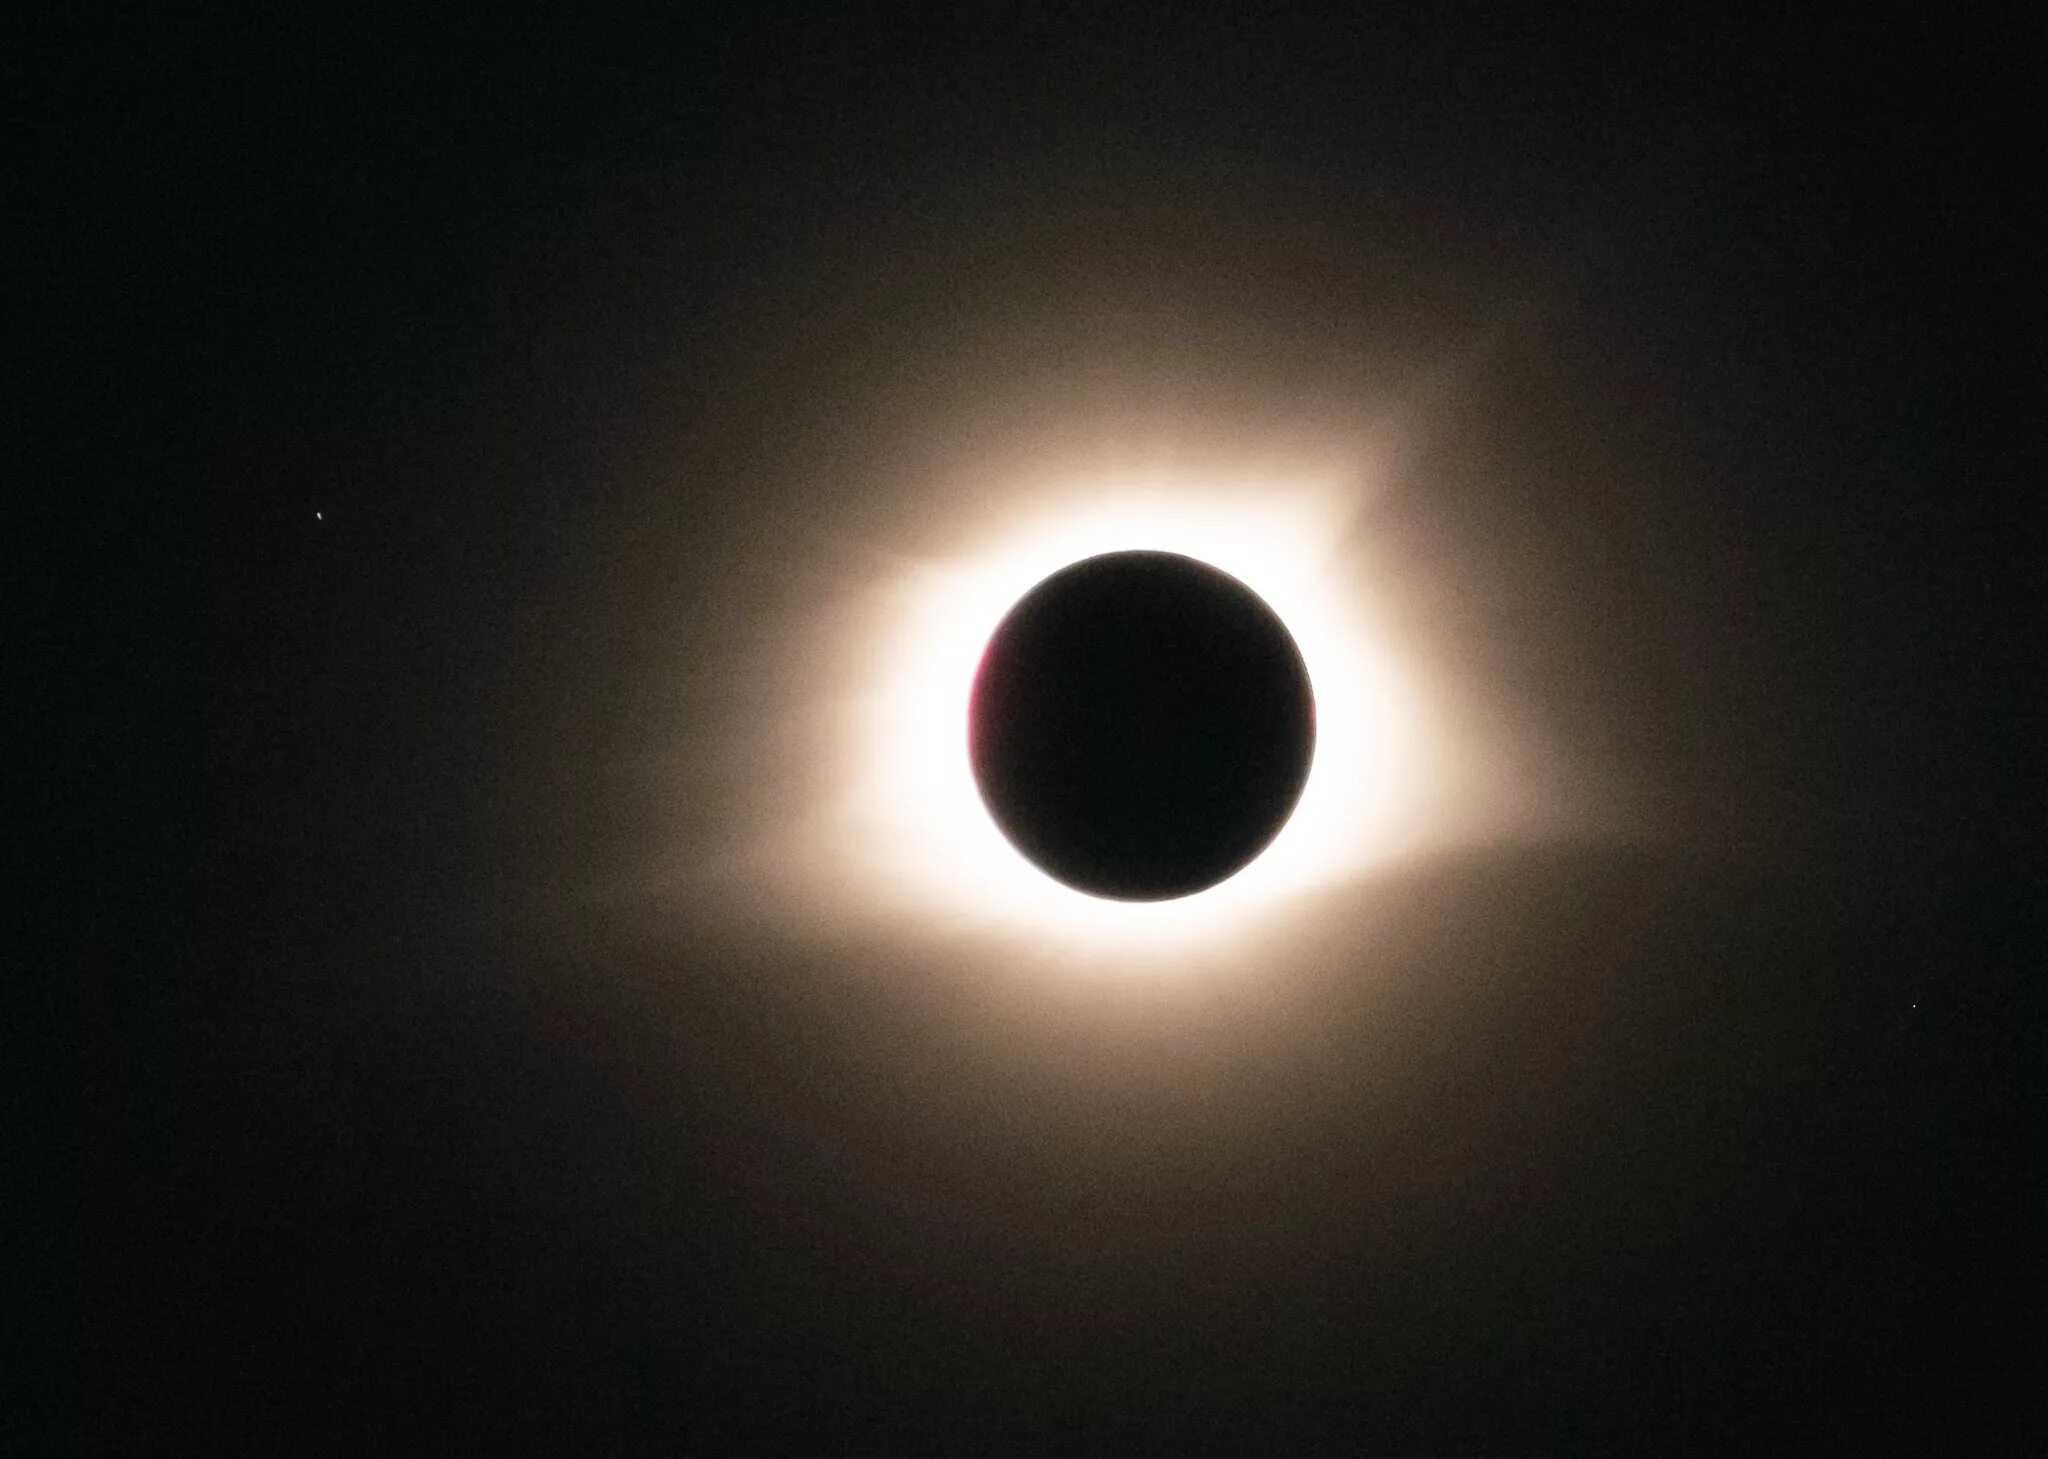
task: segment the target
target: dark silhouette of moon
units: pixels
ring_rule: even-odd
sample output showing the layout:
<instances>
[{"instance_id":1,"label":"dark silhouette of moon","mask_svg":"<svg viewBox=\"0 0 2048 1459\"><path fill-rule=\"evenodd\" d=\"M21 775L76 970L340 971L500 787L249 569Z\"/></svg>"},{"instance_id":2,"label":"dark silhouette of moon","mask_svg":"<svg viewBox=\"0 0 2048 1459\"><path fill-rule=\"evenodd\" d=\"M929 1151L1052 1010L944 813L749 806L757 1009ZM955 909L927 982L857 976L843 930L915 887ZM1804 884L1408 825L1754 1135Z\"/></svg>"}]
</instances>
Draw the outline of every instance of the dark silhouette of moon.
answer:
<instances>
[{"instance_id":1,"label":"dark silhouette of moon","mask_svg":"<svg viewBox=\"0 0 2048 1459\"><path fill-rule=\"evenodd\" d=\"M1305 785L1314 749L1314 702L1307 669L1289 631L1267 604L1236 578L1194 559L1161 551L1124 551L1088 558L1051 575L1020 599L994 631L973 682L969 716L970 758L980 794L1000 830L1023 855L1054 879L1085 893L1120 900L1164 900L1199 892L1234 875L1258 856L1285 824Z\"/></svg>"}]
</instances>

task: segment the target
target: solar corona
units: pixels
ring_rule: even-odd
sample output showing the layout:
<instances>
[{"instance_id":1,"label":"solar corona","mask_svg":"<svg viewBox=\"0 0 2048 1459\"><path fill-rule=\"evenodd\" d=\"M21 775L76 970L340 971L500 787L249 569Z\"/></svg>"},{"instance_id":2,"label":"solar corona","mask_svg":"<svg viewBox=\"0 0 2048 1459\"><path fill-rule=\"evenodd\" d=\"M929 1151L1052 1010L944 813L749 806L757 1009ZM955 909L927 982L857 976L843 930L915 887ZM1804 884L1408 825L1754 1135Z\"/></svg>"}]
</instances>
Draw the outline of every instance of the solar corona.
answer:
<instances>
[{"instance_id":1,"label":"solar corona","mask_svg":"<svg viewBox=\"0 0 2048 1459\"><path fill-rule=\"evenodd\" d=\"M927 550L901 559L867 614L841 627L848 701L833 768L837 788L792 875L806 901L940 932L992 937L1078 967L1107 957L1126 967L1241 955L1304 897L1410 854L1439 795L1441 736L1384 618L1356 546L1361 496L1344 482L1093 479L1026 493L1023 506L929 537Z\"/></svg>"}]
</instances>

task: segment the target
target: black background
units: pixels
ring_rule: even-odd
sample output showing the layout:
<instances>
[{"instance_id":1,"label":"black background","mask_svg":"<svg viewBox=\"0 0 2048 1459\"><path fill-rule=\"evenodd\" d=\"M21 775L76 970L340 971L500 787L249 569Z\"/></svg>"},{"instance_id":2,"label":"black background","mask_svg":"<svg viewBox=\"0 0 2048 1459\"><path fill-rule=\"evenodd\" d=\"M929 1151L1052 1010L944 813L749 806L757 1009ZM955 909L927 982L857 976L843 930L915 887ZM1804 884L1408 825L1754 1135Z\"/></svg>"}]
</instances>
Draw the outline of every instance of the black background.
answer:
<instances>
[{"instance_id":1,"label":"black background","mask_svg":"<svg viewBox=\"0 0 2048 1459\"><path fill-rule=\"evenodd\" d=\"M83 1432L113 1452L1003 1444L1687 1449L1879 1440L1930 1453L2037 1447L2039 1154L2027 1106L2039 1027L2021 857L2036 810L2019 587L2038 374L2022 293L2037 35L1943 10L1911 25L1835 30L1660 17L1619 32L1451 5L1344 26L974 15L917 25L809 18L492 14L469 23L191 11L145 24L93 16L11 48L29 158L16 227L36 297L20 533L59 585L30 615L37 679L108 762L62 799L92 871L64 912L89 946L79 1200L48 1260L84 1279L46 1354L82 1353ZM1656 834L1622 845L1470 850L1330 893L1305 908L1282 976L1194 1003L1108 1005L985 976L998 952L840 927L731 926L573 895L667 852L725 844L772 804L740 750L763 716L829 712L755 669L819 573L918 519L933 458L1056 432L1258 441L1293 420L1377 419L1394 401L1404 450L1386 541L1437 596L1418 654L1493 695L1508 723L1631 791ZM668 808L622 767L652 755L709 768Z\"/></svg>"}]
</instances>

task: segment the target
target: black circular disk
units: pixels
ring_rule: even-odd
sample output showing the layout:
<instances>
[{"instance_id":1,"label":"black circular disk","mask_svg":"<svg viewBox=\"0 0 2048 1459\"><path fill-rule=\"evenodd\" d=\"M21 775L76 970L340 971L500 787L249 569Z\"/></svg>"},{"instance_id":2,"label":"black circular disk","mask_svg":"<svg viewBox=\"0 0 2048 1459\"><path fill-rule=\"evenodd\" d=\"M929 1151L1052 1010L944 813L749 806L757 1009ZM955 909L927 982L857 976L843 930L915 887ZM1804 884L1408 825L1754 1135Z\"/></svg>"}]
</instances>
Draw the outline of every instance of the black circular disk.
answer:
<instances>
[{"instance_id":1,"label":"black circular disk","mask_svg":"<svg viewBox=\"0 0 2048 1459\"><path fill-rule=\"evenodd\" d=\"M1041 581L1002 619L985 652L971 691L969 753L981 795L999 828L1024 855L1053 878L1092 895L1125 900L1160 900L1198 892L1235 874L1258 855L1286 822L1305 784L1314 746L1313 700L1306 667L1285 625L1255 593L1227 573L1182 555L1128 550L1082 560Z\"/></svg>"}]
</instances>

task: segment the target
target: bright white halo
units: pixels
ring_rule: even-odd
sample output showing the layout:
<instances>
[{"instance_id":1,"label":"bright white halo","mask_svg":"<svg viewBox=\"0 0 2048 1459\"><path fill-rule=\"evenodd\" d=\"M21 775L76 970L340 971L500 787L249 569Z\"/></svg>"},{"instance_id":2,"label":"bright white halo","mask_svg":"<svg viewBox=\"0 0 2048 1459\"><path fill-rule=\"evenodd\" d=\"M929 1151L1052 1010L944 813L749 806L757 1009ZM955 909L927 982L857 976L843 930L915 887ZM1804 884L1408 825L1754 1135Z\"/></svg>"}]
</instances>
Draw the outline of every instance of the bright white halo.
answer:
<instances>
[{"instance_id":1,"label":"bright white halo","mask_svg":"<svg viewBox=\"0 0 2048 1459\"><path fill-rule=\"evenodd\" d=\"M888 610L871 639L844 747L843 793L825 851L840 886L861 886L879 904L943 928L981 930L1063 952L1222 949L1305 891L1355 875L1407 848L1431 777L1417 696L1370 622L1362 591L1343 558L1351 504L1338 492L1163 489L1094 490L1049 501L953 556L909 565L889 594ZM968 759L966 724L970 685L986 644L1005 613L1036 583L1077 559L1127 549L1165 550L1197 558L1237 577L1277 612L1304 655L1316 701L1317 743L1310 775L1293 815L1262 854L1232 878L1192 896L1154 903L1094 898L1054 881L1024 858L999 831L981 800Z\"/></svg>"}]
</instances>

